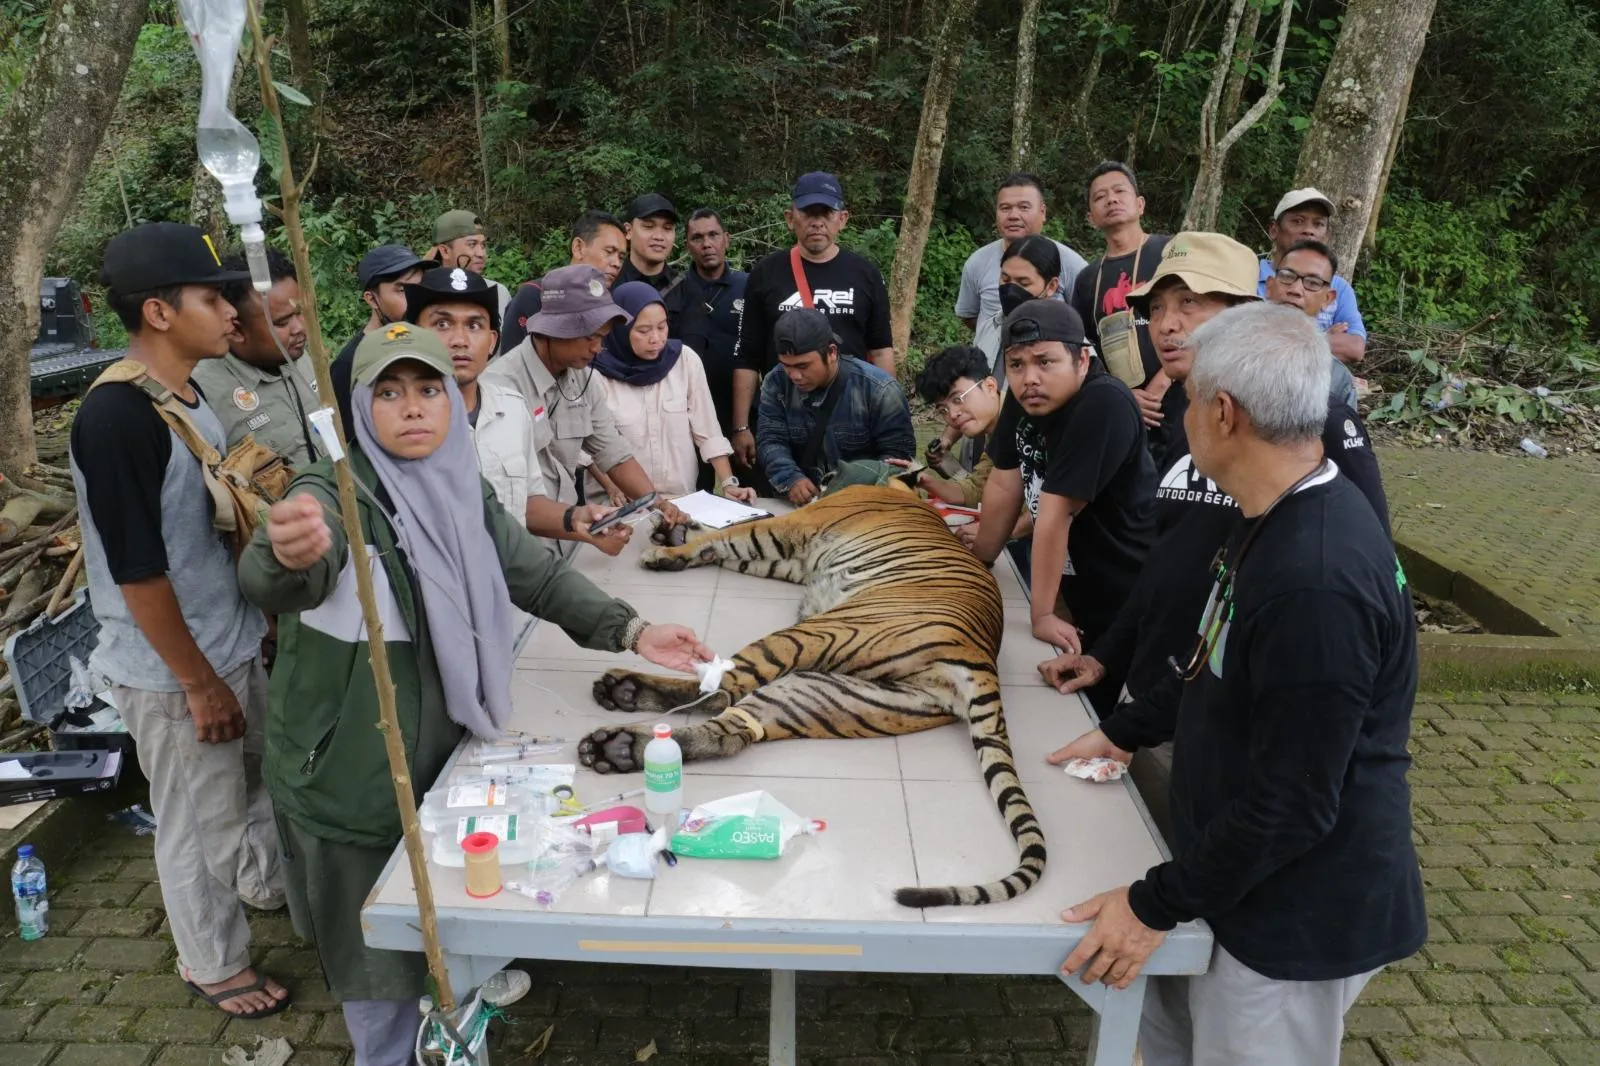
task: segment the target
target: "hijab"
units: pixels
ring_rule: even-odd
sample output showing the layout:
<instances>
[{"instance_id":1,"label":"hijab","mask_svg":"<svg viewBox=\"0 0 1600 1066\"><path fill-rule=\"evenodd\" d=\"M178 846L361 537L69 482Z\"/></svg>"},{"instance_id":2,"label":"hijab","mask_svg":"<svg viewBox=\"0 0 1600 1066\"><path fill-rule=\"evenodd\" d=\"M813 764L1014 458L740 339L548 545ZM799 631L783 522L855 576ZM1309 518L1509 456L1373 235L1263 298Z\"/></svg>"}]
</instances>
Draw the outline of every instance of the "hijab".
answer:
<instances>
[{"instance_id":1,"label":"hijab","mask_svg":"<svg viewBox=\"0 0 1600 1066\"><path fill-rule=\"evenodd\" d=\"M392 502L396 537L417 579L423 612L450 718L479 737L495 738L502 734L511 717L510 683L514 661L512 605L498 553L485 524L481 477L463 398L455 382L447 375L443 378L450 401L450 427L443 442L431 455L418 459L397 459L379 445L372 413L373 386L358 384L353 388L356 438Z\"/></svg>"},{"instance_id":2,"label":"hijab","mask_svg":"<svg viewBox=\"0 0 1600 1066\"><path fill-rule=\"evenodd\" d=\"M594 368L608 378L636 387L645 387L659 383L671 372L683 350L682 341L669 339L656 360L642 359L633 353L630 334L632 322L642 310L653 304L665 305L661 294L652 286L644 282L628 282L615 287L612 292L613 301L629 314L630 318L614 324L593 364Z\"/></svg>"}]
</instances>

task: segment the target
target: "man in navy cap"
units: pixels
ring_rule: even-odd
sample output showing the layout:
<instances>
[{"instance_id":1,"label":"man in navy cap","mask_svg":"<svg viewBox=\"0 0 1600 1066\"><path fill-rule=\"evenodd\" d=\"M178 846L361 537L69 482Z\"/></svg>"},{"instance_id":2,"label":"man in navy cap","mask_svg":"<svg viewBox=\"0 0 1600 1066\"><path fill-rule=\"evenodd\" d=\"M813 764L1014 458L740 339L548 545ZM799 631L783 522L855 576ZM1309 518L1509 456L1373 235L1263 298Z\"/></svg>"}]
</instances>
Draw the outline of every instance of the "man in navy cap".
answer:
<instances>
[{"instance_id":1,"label":"man in navy cap","mask_svg":"<svg viewBox=\"0 0 1600 1066\"><path fill-rule=\"evenodd\" d=\"M384 326L404 319L406 310L405 286L417 281L433 263L418 256L403 245L389 244L375 247L364 256L358 265L358 278L362 287L362 299L370 311L368 321L344 346L330 365L330 373L343 426L347 436L352 432L353 422L350 408L351 374L356 347L365 335Z\"/></svg>"},{"instance_id":2,"label":"man in navy cap","mask_svg":"<svg viewBox=\"0 0 1600 1066\"><path fill-rule=\"evenodd\" d=\"M739 460L747 467L755 463L756 443L750 414L760 381L779 361L773 330L781 313L798 308L813 308L826 314L833 333L838 336L840 354L865 360L893 377L895 361L886 284L876 265L861 255L840 248L837 241L849 218L839 180L829 173L813 172L800 176L792 191L792 205L784 219L796 238L793 248L772 253L757 262L749 273L735 356L733 421L729 434Z\"/></svg>"},{"instance_id":3,"label":"man in navy cap","mask_svg":"<svg viewBox=\"0 0 1600 1066\"><path fill-rule=\"evenodd\" d=\"M683 342L703 357L709 346L709 325L698 286L691 272L673 267L670 262L676 243L679 214L670 200L658 193L647 193L636 198L630 206L624 226L629 252L615 285L635 280L645 282L661 293L668 318L669 337Z\"/></svg>"}]
</instances>

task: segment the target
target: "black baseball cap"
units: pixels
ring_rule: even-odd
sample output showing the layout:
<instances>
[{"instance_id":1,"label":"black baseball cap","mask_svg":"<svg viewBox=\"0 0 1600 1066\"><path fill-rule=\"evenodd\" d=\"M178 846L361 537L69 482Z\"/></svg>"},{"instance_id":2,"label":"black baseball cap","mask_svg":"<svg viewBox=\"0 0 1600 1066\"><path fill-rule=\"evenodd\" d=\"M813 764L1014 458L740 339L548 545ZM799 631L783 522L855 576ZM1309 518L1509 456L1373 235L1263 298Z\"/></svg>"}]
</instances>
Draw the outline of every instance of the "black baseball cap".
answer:
<instances>
[{"instance_id":1,"label":"black baseball cap","mask_svg":"<svg viewBox=\"0 0 1600 1066\"><path fill-rule=\"evenodd\" d=\"M500 326L498 293L480 274L460 267L435 267L426 271L417 282L404 285L403 289L406 299L405 321L416 324L424 308L437 303L471 303L483 307L488 315L492 328L498 333Z\"/></svg>"},{"instance_id":2,"label":"black baseball cap","mask_svg":"<svg viewBox=\"0 0 1600 1066\"><path fill-rule=\"evenodd\" d=\"M647 193L639 196L630 204L625 220L629 221L657 216L668 216L675 224L681 216L671 201L661 194L655 193Z\"/></svg>"},{"instance_id":3,"label":"black baseball cap","mask_svg":"<svg viewBox=\"0 0 1600 1066\"><path fill-rule=\"evenodd\" d=\"M436 265L434 261L421 258L405 246L397 244L387 244L375 247L360 260L358 267L358 277L363 290L369 290L377 282L397 276L417 267L427 267Z\"/></svg>"},{"instance_id":4,"label":"black baseball cap","mask_svg":"<svg viewBox=\"0 0 1600 1066\"><path fill-rule=\"evenodd\" d=\"M814 206L825 206L835 211L844 209L844 198L841 185L835 176L826 172L811 172L801 176L792 188L792 206L797 209L803 209Z\"/></svg>"},{"instance_id":5,"label":"black baseball cap","mask_svg":"<svg viewBox=\"0 0 1600 1066\"><path fill-rule=\"evenodd\" d=\"M219 255L208 235L195 226L169 222L145 223L118 234L107 244L99 277L100 284L120 294L138 293L190 284L219 286L224 284L251 280L249 271L223 270Z\"/></svg>"},{"instance_id":6,"label":"black baseball cap","mask_svg":"<svg viewBox=\"0 0 1600 1066\"><path fill-rule=\"evenodd\" d=\"M825 354L829 345L838 343L827 317L823 312L813 309L799 308L784 312L779 318L774 331L774 336L777 353L781 355L792 355L816 352Z\"/></svg>"},{"instance_id":7,"label":"black baseball cap","mask_svg":"<svg viewBox=\"0 0 1600 1066\"><path fill-rule=\"evenodd\" d=\"M1003 328L1002 347L1008 349L1013 346L1052 341L1057 341L1080 349L1086 342L1083 324L1077 311L1062 301L1050 299L1035 299L1026 302L1015 309L1006 317Z\"/></svg>"}]
</instances>

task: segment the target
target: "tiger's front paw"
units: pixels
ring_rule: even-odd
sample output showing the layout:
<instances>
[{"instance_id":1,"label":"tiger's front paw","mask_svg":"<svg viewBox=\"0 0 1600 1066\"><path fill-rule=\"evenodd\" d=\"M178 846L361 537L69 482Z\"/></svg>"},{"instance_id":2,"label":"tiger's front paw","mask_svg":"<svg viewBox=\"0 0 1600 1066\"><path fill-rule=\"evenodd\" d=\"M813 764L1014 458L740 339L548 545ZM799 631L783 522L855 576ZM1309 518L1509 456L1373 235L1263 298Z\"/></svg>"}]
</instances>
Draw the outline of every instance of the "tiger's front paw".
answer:
<instances>
[{"instance_id":1,"label":"tiger's front paw","mask_svg":"<svg viewBox=\"0 0 1600 1066\"><path fill-rule=\"evenodd\" d=\"M601 774L640 772L643 768L643 752L649 738L626 728L601 727L579 742L578 757L582 764Z\"/></svg>"}]
</instances>

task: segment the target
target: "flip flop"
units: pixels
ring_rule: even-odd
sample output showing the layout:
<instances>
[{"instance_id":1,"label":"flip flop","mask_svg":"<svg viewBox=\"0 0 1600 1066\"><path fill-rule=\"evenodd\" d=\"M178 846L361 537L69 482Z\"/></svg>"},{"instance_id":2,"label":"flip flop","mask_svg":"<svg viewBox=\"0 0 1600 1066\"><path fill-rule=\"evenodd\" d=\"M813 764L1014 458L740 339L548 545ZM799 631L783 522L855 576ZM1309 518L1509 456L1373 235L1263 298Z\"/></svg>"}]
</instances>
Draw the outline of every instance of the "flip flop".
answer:
<instances>
[{"instance_id":1,"label":"flip flop","mask_svg":"<svg viewBox=\"0 0 1600 1066\"><path fill-rule=\"evenodd\" d=\"M200 998L230 1017L246 1020L258 1020L280 1013L289 1006L291 1001L289 997L275 1001L271 1007L244 1012L229 1011L221 1006L223 1002L251 992L265 991L267 977L258 971L256 981L249 985L220 991L216 993L207 993L194 982L186 981L184 983L196 997Z\"/></svg>"}]
</instances>

